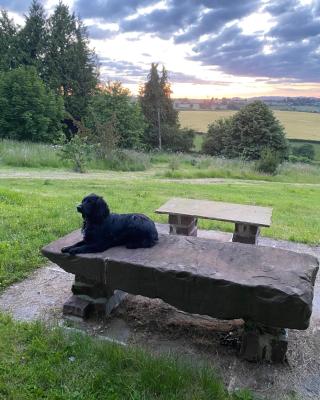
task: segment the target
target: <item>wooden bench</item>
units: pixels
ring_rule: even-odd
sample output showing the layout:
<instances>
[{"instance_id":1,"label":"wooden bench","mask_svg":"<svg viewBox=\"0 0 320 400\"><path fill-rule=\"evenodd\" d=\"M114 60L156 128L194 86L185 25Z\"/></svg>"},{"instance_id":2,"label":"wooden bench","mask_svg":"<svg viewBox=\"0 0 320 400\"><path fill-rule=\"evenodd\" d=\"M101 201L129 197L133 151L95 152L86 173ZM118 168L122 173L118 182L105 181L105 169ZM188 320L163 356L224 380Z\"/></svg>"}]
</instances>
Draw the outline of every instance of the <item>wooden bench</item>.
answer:
<instances>
[{"instance_id":1,"label":"wooden bench","mask_svg":"<svg viewBox=\"0 0 320 400\"><path fill-rule=\"evenodd\" d=\"M126 292L153 298L159 298L183 311L226 320L242 318L245 322L241 352L245 358L254 361L264 359L279 361L284 359L287 347L286 328L303 329L308 327L312 310L313 288L318 268L318 260L312 256L279 249L235 243L225 243L194 237L171 235L160 235L158 244L152 248L131 250L123 247L112 248L102 253L81 254L76 256L71 256L61 253L61 248L81 240L80 229L48 245L42 249L43 254L66 271L75 274L75 281L72 288L73 296L64 304L64 313L84 317L94 310L109 312L120 302Z\"/></svg>"},{"instance_id":2,"label":"wooden bench","mask_svg":"<svg viewBox=\"0 0 320 400\"><path fill-rule=\"evenodd\" d=\"M259 233L260 227L271 227L272 208L211 201L179 198L172 198L159 208L155 213L164 214L169 214L170 234L174 234L192 236L197 236L197 219L200 218L224 221L236 223L232 241L250 244L256 244Z\"/></svg>"}]
</instances>

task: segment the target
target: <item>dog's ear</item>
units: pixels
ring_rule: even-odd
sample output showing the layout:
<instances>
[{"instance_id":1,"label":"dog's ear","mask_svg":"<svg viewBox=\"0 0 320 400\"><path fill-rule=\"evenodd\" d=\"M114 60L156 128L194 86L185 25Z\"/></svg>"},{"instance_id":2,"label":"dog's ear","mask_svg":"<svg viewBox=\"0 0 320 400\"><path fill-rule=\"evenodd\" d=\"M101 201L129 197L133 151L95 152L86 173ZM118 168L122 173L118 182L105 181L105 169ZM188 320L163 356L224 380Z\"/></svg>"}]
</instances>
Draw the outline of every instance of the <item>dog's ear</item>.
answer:
<instances>
[{"instance_id":1,"label":"dog's ear","mask_svg":"<svg viewBox=\"0 0 320 400\"><path fill-rule=\"evenodd\" d=\"M102 197L99 197L96 202L96 206L95 213L97 218L102 219L107 217L110 213L109 207Z\"/></svg>"}]
</instances>

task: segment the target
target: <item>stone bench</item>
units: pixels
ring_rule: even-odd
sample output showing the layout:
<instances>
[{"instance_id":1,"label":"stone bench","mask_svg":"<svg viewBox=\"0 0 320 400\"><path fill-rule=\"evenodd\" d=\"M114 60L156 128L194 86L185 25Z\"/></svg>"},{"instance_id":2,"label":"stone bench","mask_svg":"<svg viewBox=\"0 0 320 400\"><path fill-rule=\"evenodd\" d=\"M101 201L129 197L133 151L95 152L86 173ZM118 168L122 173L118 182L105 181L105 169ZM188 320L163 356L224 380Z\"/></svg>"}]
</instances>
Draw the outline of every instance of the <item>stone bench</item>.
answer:
<instances>
[{"instance_id":1,"label":"stone bench","mask_svg":"<svg viewBox=\"0 0 320 400\"><path fill-rule=\"evenodd\" d=\"M123 247L112 248L102 253L81 254L76 256L71 256L61 253L61 248L81 240L81 232L78 230L42 248L43 254L66 271L75 274L75 282L72 288L73 296L64 306L64 313L84 317L92 310L109 311L118 304L125 292L152 298L159 298L183 311L226 320L242 318L245 322L241 351L246 359L259 360L264 358L275 361L283 360L287 349L286 328L307 329L312 310L313 288L318 268L318 260L312 256L279 249L235 243L225 243L194 237L171 235L160 235L158 244L152 248L131 250Z\"/></svg>"},{"instance_id":2,"label":"stone bench","mask_svg":"<svg viewBox=\"0 0 320 400\"><path fill-rule=\"evenodd\" d=\"M221 202L202 200L198 200L182 198L172 198L154 212L161 214L169 214L170 234L174 234L192 236L197 236L197 219L201 218L235 223L235 228L232 241L250 244L256 244L259 235L260 227L270 227L273 208Z\"/></svg>"}]
</instances>

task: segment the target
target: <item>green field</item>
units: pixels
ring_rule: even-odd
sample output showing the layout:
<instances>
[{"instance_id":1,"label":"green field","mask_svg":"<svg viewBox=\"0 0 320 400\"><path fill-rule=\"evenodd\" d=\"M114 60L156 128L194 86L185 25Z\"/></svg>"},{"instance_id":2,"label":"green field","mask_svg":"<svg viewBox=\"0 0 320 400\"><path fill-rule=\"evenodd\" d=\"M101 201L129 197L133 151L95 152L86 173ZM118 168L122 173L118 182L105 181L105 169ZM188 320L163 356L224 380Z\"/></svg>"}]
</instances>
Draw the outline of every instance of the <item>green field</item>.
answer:
<instances>
[{"instance_id":1,"label":"green field","mask_svg":"<svg viewBox=\"0 0 320 400\"><path fill-rule=\"evenodd\" d=\"M278 118L285 128L286 133L288 138L320 141L320 113L312 113L289 111L281 111L275 110L273 114ZM201 132L206 132L209 124L220 118L225 118L232 115L237 111L227 110L222 110L220 111L180 111L179 116L182 127L189 127Z\"/></svg>"}]
</instances>

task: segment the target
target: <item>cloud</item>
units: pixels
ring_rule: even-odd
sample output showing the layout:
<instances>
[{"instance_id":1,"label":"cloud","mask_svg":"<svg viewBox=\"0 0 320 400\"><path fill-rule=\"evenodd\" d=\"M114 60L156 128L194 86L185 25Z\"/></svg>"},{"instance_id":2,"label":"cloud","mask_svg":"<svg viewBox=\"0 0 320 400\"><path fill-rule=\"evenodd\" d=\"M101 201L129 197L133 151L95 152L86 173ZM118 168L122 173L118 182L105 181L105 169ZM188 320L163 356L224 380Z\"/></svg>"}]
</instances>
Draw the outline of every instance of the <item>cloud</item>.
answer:
<instances>
[{"instance_id":1,"label":"cloud","mask_svg":"<svg viewBox=\"0 0 320 400\"><path fill-rule=\"evenodd\" d=\"M120 27L123 32L139 32L150 33L158 36L164 39L168 39L174 35L176 43L195 41L204 34L218 32L221 27L228 22L236 20L245 16L256 10L260 4L260 0L248 0L244 2L235 2L232 0L218 0L214 1L204 0L167 0L167 8L156 9L147 14L138 15L134 18L120 22Z\"/></svg>"},{"instance_id":2,"label":"cloud","mask_svg":"<svg viewBox=\"0 0 320 400\"><path fill-rule=\"evenodd\" d=\"M31 2L29 1L31 0L0 0L0 9L4 9L10 11L20 13L25 12L29 7Z\"/></svg>"},{"instance_id":3,"label":"cloud","mask_svg":"<svg viewBox=\"0 0 320 400\"><path fill-rule=\"evenodd\" d=\"M190 75L179 72L169 72L169 80L173 83L187 83L203 85L213 85L226 86L230 85L230 82L218 81L208 80L199 78L193 75Z\"/></svg>"},{"instance_id":4,"label":"cloud","mask_svg":"<svg viewBox=\"0 0 320 400\"><path fill-rule=\"evenodd\" d=\"M149 69L124 60L115 60L108 58L101 58L99 61L100 66L104 69L103 75L109 74L124 82L124 79L129 79L129 77L137 80L147 76ZM130 81L131 83L131 78Z\"/></svg>"},{"instance_id":5,"label":"cloud","mask_svg":"<svg viewBox=\"0 0 320 400\"><path fill-rule=\"evenodd\" d=\"M315 17L315 8L308 6L299 6L295 3L296 7L291 8L277 17L277 22L276 26L272 28L268 35L282 41L295 41L304 39L316 36L320 34L320 19Z\"/></svg>"},{"instance_id":6,"label":"cloud","mask_svg":"<svg viewBox=\"0 0 320 400\"><path fill-rule=\"evenodd\" d=\"M74 4L75 11L80 14L81 18L93 18L102 19L106 21L110 21L114 22L129 16L133 14L140 8L146 7L155 4L160 0L103 0L105 1L97 0L76 0Z\"/></svg>"},{"instance_id":7,"label":"cloud","mask_svg":"<svg viewBox=\"0 0 320 400\"><path fill-rule=\"evenodd\" d=\"M267 54L263 52L265 42L261 39L254 36L246 35L236 26L232 26L223 30L216 37L208 39L200 43L193 48L195 55L190 57L193 60L199 61L204 65L213 65L217 66L226 73L236 75L254 77L285 78L299 81L320 82L320 55L318 51L319 42L317 37L310 38L306 41L287 42L279 40L273 43L271 52Z\"/></svg>"},{"instance_id":8,"label":"cloud","mask_svg":"<svg viewBox=\"0 0 320 400\"><path fill-rule=\"evenodd\" d=\"M87 25L87 29L89 34L89 38L98 40L109 39L114 37L117 35L117 31L108 29L104 29L99 27L96 25Z\"/></svg>"}]
</instances>

